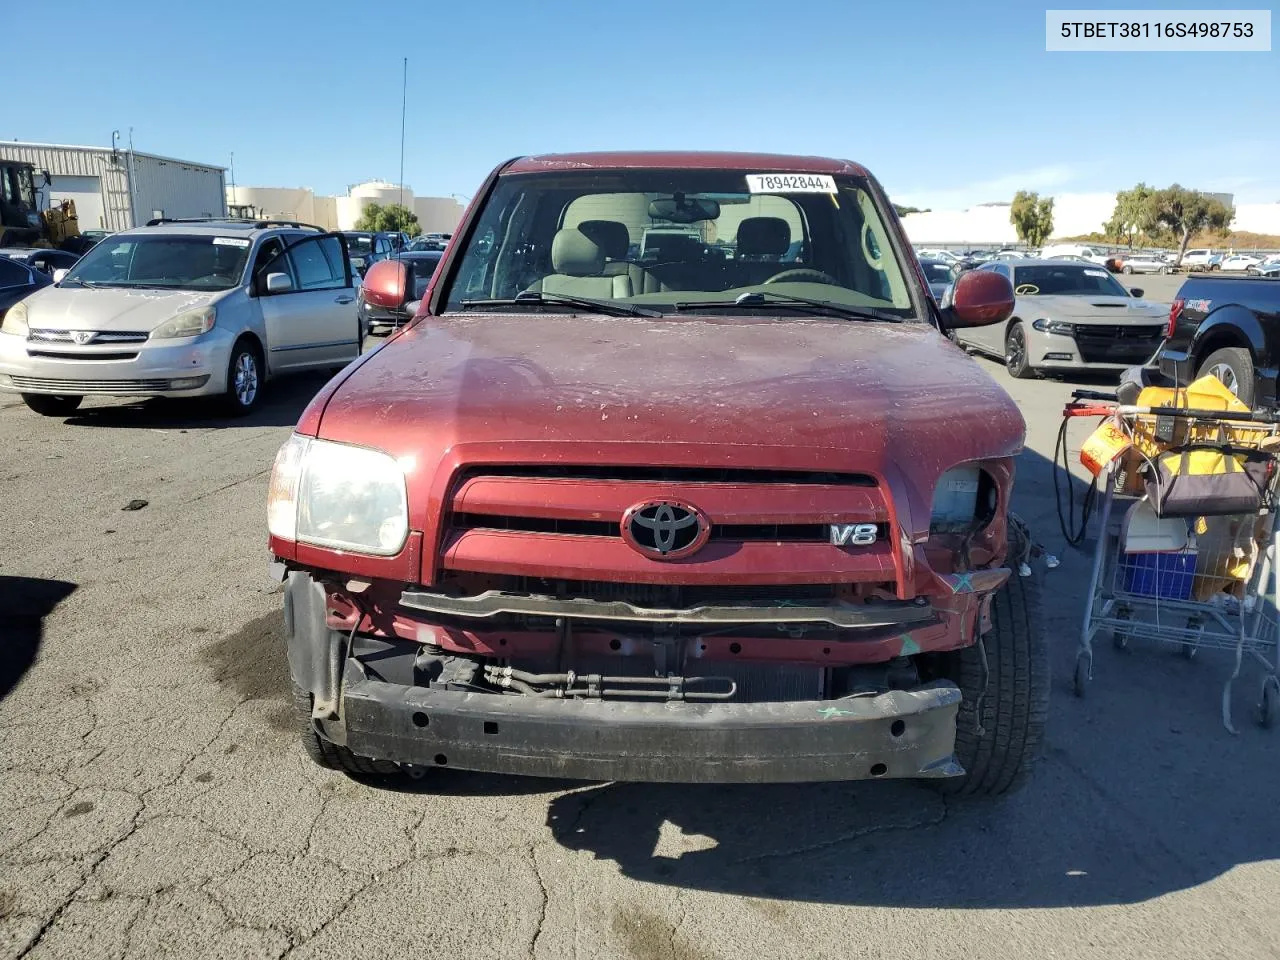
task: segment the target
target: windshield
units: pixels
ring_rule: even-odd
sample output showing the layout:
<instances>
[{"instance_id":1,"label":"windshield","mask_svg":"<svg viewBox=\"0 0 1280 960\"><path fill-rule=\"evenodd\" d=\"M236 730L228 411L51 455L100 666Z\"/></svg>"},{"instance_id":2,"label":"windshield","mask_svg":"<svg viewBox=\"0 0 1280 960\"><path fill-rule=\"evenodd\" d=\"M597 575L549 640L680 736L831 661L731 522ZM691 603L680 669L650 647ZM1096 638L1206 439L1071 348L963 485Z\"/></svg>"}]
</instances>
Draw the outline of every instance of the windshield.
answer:
<instances>
[{"instance_id":1,"label":"windshield","mask_svg":"<svg viewBox=\"0 0 1280 960\"><path fill-rule=\"evenodd\" d=\"M937 283L945 284L950 283L954 279L951 267L947 264L934 262L923 262L922 265L924 269L927 280L930 284Z\"/></svg>"},{"instance_id":2,"label":"windshield","mask_svg":"<svg viewBox=\"0 0 1280 960\"><path fill-rule=\"evenodd\" d=\"M353 234L344 234L350 255L355 256L360 256L371 254L373 250L373 236Z\"/></svg>"},{"instance_id":3,"label":"windshield","mask_svg":"<svg viewBox=\"0 0 1280 960\"><path fill-rule=\"evenodd\" d=\"M239 237L191 236L169 234L133 235L105 239L93 247L69 272L63 283L80 282L103 286L168 288L213 291L230 289L240 283L251 246L250 239Z\"/></svg>"},{"instance_id":4,"label":"windshield","mask_svg":"<svg viewBox=\"0 0 1280 960\"><path fill-rule=\"evenodd\" d=\"M1127 292L1105 269L1064 263L1050 265L1020 266L1014 268L1013 282L1016 294L1025 296L1046 295L1100 295L1129 296Z\"/></svg>"},{"instance_id":5,"label":"windshield","mask_svg":"<svg viewBox=\"0 0 1280 960\"><path fill-rule=\"evenodd\" d=\"M778 314L769 301L783 296L802 297L909 318L914 313L908 287L867 182L855 177L799 176L679 169L635 169L511 175L501 178L482 211L466 252L446 294L446 310L462 310L467 300L509 300L524 292L612 301L663 311L696 311L698 303L723 303L755 291L769 294L741 307L740 313Z\"/></svg>"}]
</instances>

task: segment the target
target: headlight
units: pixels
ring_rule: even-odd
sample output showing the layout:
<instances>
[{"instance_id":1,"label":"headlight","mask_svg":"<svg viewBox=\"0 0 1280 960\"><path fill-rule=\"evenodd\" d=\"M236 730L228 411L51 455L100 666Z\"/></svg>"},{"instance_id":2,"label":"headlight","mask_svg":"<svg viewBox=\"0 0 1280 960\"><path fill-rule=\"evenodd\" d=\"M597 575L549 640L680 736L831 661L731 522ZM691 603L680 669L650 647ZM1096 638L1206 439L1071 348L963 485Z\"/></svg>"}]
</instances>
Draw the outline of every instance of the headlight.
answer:
<instances>
[{"instance_id":1,"label":"headlight","mask_svg":"<svg viewBox=\"0 0 1280 960\"><path fill-rule=\"evenodd\" d=\"M981 472L978 467L965 465L946 471L939 479L935 488L930 526L931 532L967 529L979 514L978 496L981 485Z\"/></svg>"},{"instance_id":2,"label":"headlight","mask_svg":"<svg viewBox=\"0 0 1280 960\"><path fill-rule=\"evenodd\" d=\"M198 336L211 330L215 324L216 312L214 307L209 306L182 313L167 321L150 334L151 339L166 339Z\"/></svg>"},{"instance_id":3,"label":"headlight","mask_svg":"<svg viewBox=\"0 0 1280 960\"><path fill-rule=\"evenodd\" d=\"M394 458L380 451L294 435L280 448L275 461L268 496L268 525L271 535L303 543L382 556L393 556L401 551L408 534L407 497L404 472Z\"/></svg>"},{"instance_id":4,"label":"headlight","mask_svg":"<svg viewBox=\"0 0 1280 960\"><path fill-rule=\"evenodd\" d=\"M1039 331L1054 334L1069 336L1074 336L1075 328L1073 324L1061 321L1048 320L1043 318L1033 321L1032 327Z\"/></svg>"},{"instance_id":5,"label":"headlight","mask_svg":"<svg viewBox=\"0 0 1280 960\"><path fill-rule=\"evenodd\" d=\"M0 325L0 332L17 336L27 337L29 331L27 317L28 312L25 303L19 302L8 309L3 315L3 321Z\"/></svg>"}]
</instances>

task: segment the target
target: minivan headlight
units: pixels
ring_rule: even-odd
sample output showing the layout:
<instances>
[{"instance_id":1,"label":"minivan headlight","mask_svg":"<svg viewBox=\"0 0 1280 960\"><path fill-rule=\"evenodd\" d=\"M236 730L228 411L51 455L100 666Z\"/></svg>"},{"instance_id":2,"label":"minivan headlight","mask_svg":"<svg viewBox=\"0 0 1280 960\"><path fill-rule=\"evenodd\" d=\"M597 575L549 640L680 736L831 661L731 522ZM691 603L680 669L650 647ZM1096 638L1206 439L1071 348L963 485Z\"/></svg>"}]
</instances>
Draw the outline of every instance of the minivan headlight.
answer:
<instances>
[{"instance_id":1,"label":"minivan headlight","mask_svg":"<svg viewBox=\"0 0 1280 960\"><path fill-rule=\"evenodd\" d=\"M0 332L17 336L25 337L30 333L27 320L28 312L26 304L22 302L18 302L9 308L3 315L3 320L0 324Z\"/></svg>"},{"instance_id":2,"label":"minivan headlight","mask_svg":"<svg viewBox=\"0 0 1280 960\"><path fill-rule=\"evenodd\" d=\"M294 434L281 448L276 457L268 494L268 525L271 535L301 543L380 556L393 556L402 550L408 534L407 494L404 472L395 459L380 450L309 438Z\"/></svg>"},{"instance_id":3,"label":"minivan headlight","mask_svg":"<svg viewBox=\"0 0 1280 960\"><path fill-rule=\"evenodd\" d=\"M208 306L182 313L165 322L150 334L151 339L168 339L198 336L211 330L215 324L216 312L214 307Z\"/></svg>"}]
</instances>

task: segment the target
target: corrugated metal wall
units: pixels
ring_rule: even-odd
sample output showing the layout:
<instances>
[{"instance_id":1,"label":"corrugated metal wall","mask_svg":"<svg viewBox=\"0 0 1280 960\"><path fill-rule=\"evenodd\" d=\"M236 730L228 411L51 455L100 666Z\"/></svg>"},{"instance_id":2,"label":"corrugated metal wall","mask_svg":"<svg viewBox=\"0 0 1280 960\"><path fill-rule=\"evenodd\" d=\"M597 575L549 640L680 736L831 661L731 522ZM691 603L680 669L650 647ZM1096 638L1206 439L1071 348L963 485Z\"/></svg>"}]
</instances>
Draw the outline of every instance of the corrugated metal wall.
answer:
<instances>
[{"instance_id":1,"label":"corrugated metal wall","mask_svg":"<svg viewBox=\"0 0 1280 960\"><path fill-rule=\"evenodd\" d=\"M156 210L163 210L166 217L226 216L224 171L218 168L140 153L131 154L125 148L114 152L110 149L0 141L0 158L30 163L39 171L47 169L56 182L57 176L97 177L102 187L104 228L112 230L126 229L134 225L134 211L138 223L145 223ZM132 159L132 203L129 167ZM98 224L83 224L82 228L95 228Z\"/></svg>"},{"instance_id":2,"label":"corrugated metal wall","mask_svg":"<svg viewBox=\"0 0 1280 960\"><path fill-rule=\"evenodd\" d=\"M139 153L134 153L133 161L134 206L138 223L144 223L154 215L155 211L162 211L165 217L226 216L225 178L223 170L216 168Z\"/></svg>"},{"instance_id":3,"label":"corrugated metal wall","mask_svg":"<svg viewBox=\"0 0 1280 960\"><path fill-rule=\"evenodd\" d=\"M7 142L0 141L0 158L30 163L39 171L47 170L55 180L58 176L97 177L102 186L104 227L112 230L125 229L132 225L127 168L127 151L120 151L115 154L109 149L73 147Z\"/></svg>"}]
</instances>

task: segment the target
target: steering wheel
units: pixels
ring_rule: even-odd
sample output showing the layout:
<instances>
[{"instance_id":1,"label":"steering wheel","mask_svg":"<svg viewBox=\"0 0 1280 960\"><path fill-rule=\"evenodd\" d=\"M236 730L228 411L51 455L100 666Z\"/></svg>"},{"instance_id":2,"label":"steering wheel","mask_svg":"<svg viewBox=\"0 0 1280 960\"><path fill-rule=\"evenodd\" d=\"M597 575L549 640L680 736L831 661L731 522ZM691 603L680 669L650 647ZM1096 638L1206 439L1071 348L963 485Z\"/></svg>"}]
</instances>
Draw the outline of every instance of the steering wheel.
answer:
<instances>
[{"instance_id":1,"label":"steering wheel","mask_svg":"<svg viewBox=\"0 0 1280 960\"><path fill-rule=\"evenodd\" d=\"M765 284L787 281L803 282L807 281L839 286L839 282L829 275L816 269L808 268L793 268L778 273L764 281Z\"/></svg>"}]
</instances>

